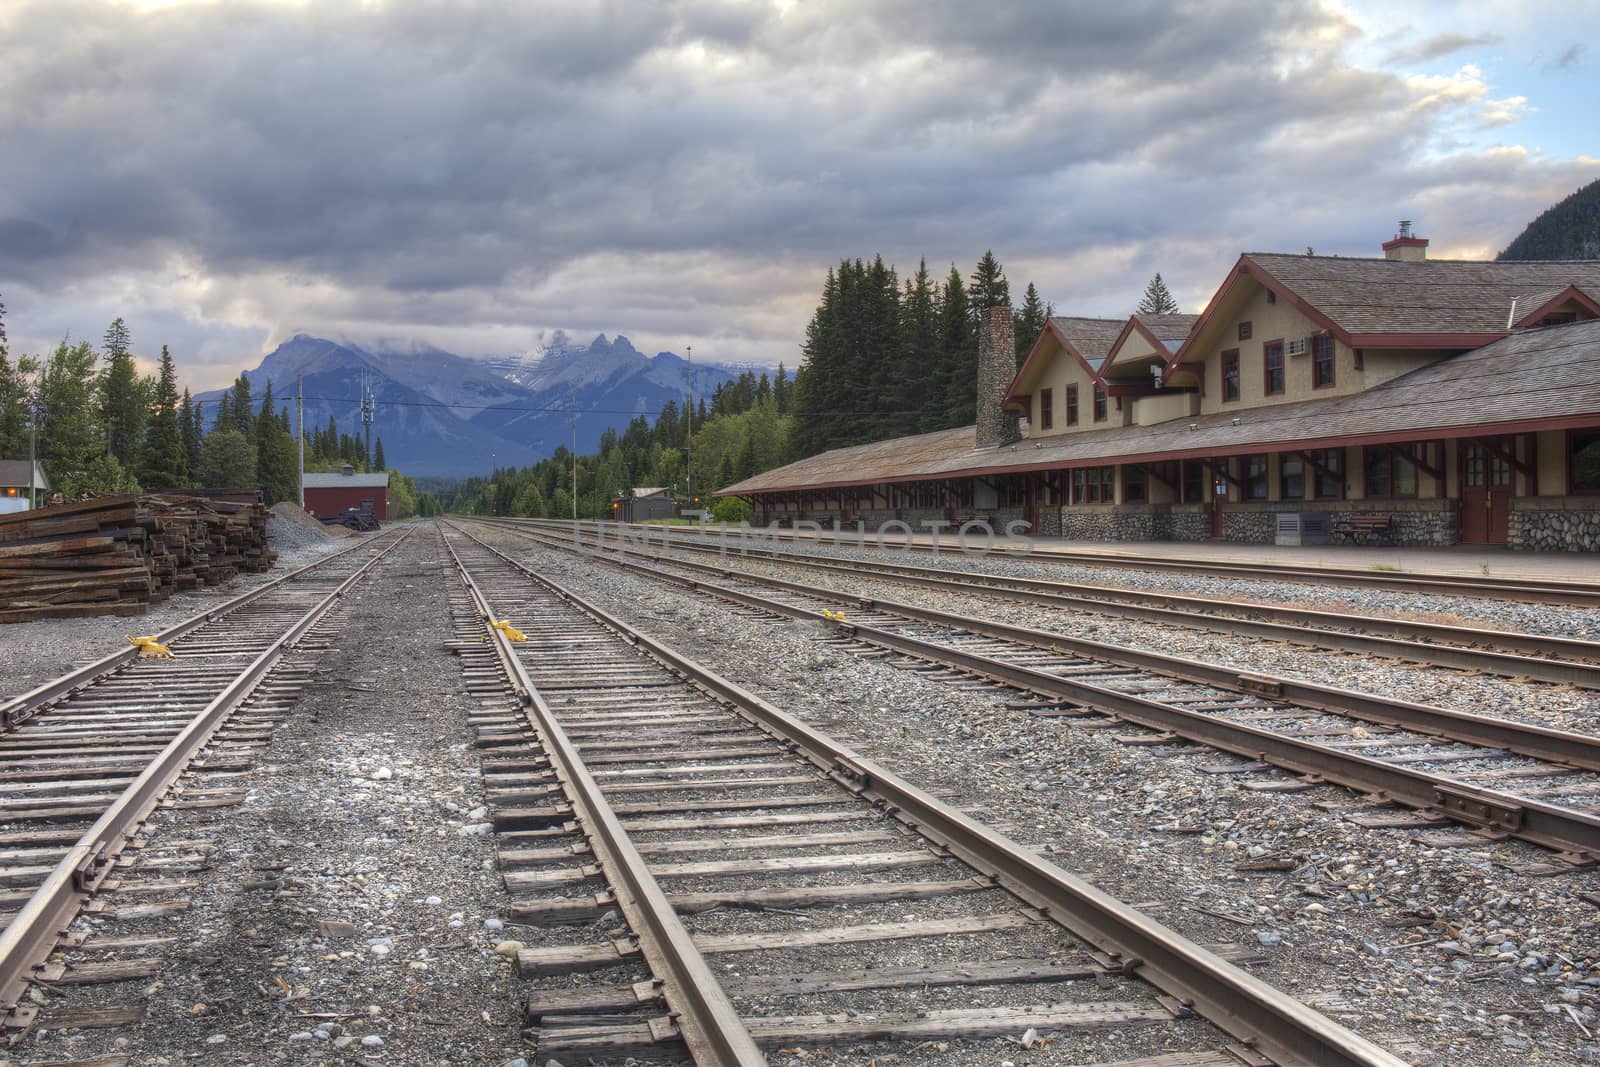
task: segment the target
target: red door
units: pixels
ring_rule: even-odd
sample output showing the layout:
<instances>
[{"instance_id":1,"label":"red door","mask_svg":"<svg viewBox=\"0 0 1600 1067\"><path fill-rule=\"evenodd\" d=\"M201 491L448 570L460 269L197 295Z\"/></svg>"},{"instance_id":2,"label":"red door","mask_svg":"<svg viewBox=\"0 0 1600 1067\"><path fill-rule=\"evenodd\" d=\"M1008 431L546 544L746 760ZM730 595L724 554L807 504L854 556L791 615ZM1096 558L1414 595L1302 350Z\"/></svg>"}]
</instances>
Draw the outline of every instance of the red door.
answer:
<instances>
[{"instance_id":1,"label":"red door","mask_svg":"<svg viewBox=\"0 0 1600 1067\"><path fill-rule=\"evenodd\" d=\"M1504 544L1508 538L1510 502L1512 491L1512 474L1509 462L1483 445L1466 444L1461 447L1460 466L1461 494L1458 520L1459 540L1463 543ZM1501 447L1514 448L1514 442L1503 442Z\"/></svg>"}]
</instances>

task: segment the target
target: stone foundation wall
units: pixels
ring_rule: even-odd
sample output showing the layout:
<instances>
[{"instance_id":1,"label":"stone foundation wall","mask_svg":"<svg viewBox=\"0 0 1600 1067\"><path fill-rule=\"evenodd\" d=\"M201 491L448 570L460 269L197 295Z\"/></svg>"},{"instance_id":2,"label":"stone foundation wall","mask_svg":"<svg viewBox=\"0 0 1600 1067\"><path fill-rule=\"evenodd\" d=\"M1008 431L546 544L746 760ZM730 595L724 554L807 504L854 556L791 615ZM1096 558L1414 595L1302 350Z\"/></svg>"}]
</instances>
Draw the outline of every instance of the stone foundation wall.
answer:
<instances>
[{"instance_id":1,"label":"stone foundation wall","mask_svg":"<svg viewBox=\"0 0 1600 1067\"><path fill-rule=\"evenodd\" d=\"M1059 512L1061 536L1070 540L1095 541L1135 541L1155 539L1155 518L1149 505L1126 505L1122 506L1085 506L1061 508Z\"/></svg>"},{"instance_id":2,"label":"stone foundation wall","mask_svg":"<svg viewBox=\"0 0 1600 1067\"><path fill-rule=\"evenodd\" d=\"M1513 499L1509 521L1507 546L1517 550L1544 551L1600 552L1600 497L1536 497Z\"/></svg>"},{"instance_id":3,"label":"stone foundation wall","mask_svg":"<svg viewBox=\"0 0 1600 1067\"><path fill-rule=\"evenodd\" d=\"M1224 506L1221 540L1234 543L1261 544L1273 544L1276 538L1276 516L1279 510L1290 510L1286 508L1277 508L1270 504L1257 503L1253 504L1229 504Z\"/></svg>"},{"instance_id":4,"label":"stone foundation wall","mask_svg":"<svg viewBox=\"0 0 1600 1067\"><path fill-rule=\"evenodd\" d=\"M1180 542L1202 542L1210 539L1210 520L1208 512L1202 505L1174 505L1168 513L1164 539Z\"/></svg>"},{"instance_id":5,"label":"stone foundation wall","mask_svg":"<svg viewBox=\"0 0 1600 1067\"><path fill-rule=\"evenodd\" d=\"M1430 499L1426 500L1387 500L1326 502L1313 510L1328 511L1332 527L1336 527L1356 516L1373 515L1390 515L1391 524L1384 543L1404 547L1447 547L1457 544L1457 501L1450 499Z\"/></svg>"}]
</instances>

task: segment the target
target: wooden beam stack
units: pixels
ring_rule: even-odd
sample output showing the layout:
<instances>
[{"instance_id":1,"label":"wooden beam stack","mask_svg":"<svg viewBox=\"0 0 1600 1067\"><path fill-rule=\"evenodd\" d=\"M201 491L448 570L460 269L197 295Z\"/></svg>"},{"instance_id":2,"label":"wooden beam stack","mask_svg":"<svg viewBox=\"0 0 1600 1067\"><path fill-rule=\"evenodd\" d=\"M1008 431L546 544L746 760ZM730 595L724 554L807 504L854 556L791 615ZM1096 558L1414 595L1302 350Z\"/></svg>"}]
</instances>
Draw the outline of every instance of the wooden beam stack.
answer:
<instances>
[{"instance_id":1,"label":"wooden beam stack","mask_svg":"<svg viewBox=\"0 0 1600 1067\"><path fill-rule=\"evenodd\" d=\"M254 573L269 570L277 556L267 545L266 511L257 492L213 493L203 497L174 494L146 495L106 495L0 516L0 622L96 615L138 615L178 591L225 583L241 572Z\"/></svg>"}]
</instances>

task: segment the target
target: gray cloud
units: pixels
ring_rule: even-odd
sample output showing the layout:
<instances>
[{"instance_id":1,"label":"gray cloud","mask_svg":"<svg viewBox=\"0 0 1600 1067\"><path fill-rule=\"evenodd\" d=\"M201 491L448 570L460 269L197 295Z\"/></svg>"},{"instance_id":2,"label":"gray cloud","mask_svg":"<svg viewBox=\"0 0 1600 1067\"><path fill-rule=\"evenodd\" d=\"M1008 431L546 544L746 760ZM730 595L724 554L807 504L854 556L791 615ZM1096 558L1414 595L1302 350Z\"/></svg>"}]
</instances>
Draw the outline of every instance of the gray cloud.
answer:
<instances>
[{"instance_id":1,"label":"gray cloud","mask_svg":"<svg viewBox=\"0 0 1600 1067\"><path fill-rule=\"evenodd\" d=\"M1570 44L1559 56L1546 65L1546 69L1559 69L1566 70L1575 69L1579 64L1586 50L1587 46L1581 43Z\"/></svg>"},{"instance_id":2,"label":"gray cloud","mask_svg":"<svg viewBox=\"0 0 1600 1067\"><path fill-rule=\"evenodd\" d=\"M1415 45L1394 50L1385 59L1386 65L1423 63L1467 50L1499 44L1504 38L1494 34L1486 34L1471 36L1453 32L1444 32L1429 37Z\"/></svg>"},{"instance_id":3,"label":"gray cloud","mask_svg":"<svg viewBox=\"0 0 1600 1067\"><path fill-rule=\"evenodd\" d=\"M549 328L626 333L644 350L693 344L712 358L793 361L824 269L841 256L881 253L907 270L924 254L937 274L993 247L1020 288L1031 277L1062 310L1117 311L1157 268L1197 302L1243 247L1369 252L1403 213L1427 220L1441 238L1456 220L1488 220L1490 247L1552 200L1542 189L1580 185L1581 168L1514 153L1478 154L1451 146L1482 101L1461 85L1429 86L1352 65L1343 49L1358 29L1316 3L1157 0L1051 5L992 0L977 19L967 4L906 1L758 4L695 0L655 4L356 3L195 5L138 10L89 0L31 0L0 11L0 280L17 349L127 315L139 340L171 343L186 371L212 385L294 330L424 340L470 354L519 350Z\"/></svg>"}]
</instances>

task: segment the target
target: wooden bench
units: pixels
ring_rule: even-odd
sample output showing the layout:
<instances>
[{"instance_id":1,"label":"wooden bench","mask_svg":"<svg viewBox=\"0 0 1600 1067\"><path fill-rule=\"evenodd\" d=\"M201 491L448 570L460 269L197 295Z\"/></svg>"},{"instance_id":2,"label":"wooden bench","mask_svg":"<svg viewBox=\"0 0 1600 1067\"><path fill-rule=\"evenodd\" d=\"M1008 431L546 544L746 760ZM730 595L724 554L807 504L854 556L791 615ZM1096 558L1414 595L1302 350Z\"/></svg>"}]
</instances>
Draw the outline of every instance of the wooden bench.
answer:
<instances>
[{"instance_id":1,"label":"wooden bench","mask_svg":"<svg viewBox=\"0 0 1600 1067\"><path fill-rule=\"evenodd\" d=\"M1392 525L1392 516L1388 514L1358 514L1333 527L1331 533L1336 541L1342 537L1352 543L1365 545L1375 540L1389 542Z\"/></svg>"}]
</instances>

